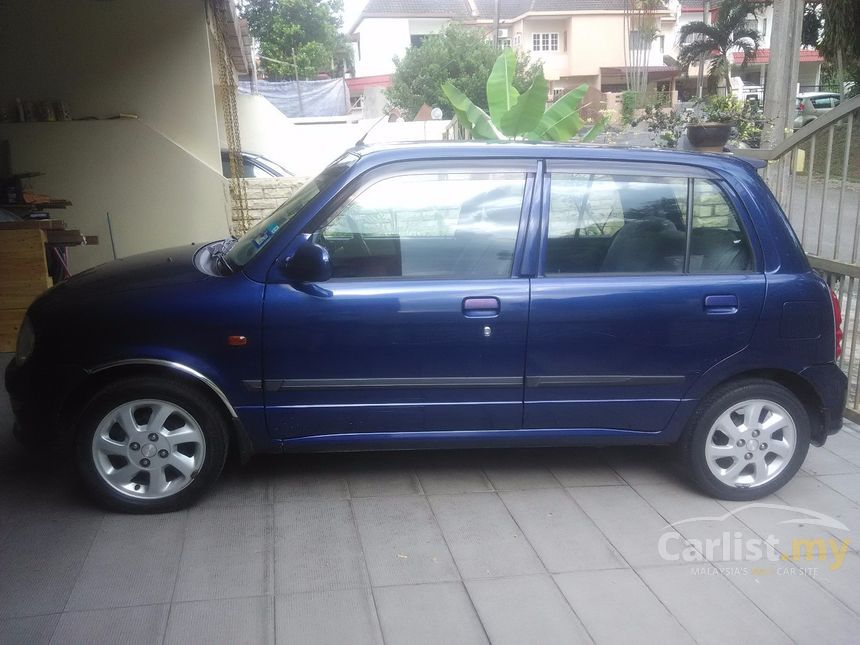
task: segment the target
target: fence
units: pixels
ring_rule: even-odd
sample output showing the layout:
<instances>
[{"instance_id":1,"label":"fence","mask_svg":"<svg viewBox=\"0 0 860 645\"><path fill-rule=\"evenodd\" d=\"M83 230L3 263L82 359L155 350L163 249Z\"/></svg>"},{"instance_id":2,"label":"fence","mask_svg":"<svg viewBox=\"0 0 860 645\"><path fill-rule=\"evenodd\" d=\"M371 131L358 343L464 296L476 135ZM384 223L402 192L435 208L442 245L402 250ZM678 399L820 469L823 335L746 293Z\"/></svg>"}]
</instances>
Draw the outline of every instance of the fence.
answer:
<instances>
[{"instance_id":1,"label":"fence","mask_svg":"<svg viewBox=\"0 0 860 645\"><path fill-rule=\"evenodd\" d=\"M857 347L860 315L860 162L860 97L854 97L797 131L772 150L738 150L736 154L768 160L768 166L763 172L767 182L780 203L810 257L810 264L825 277L840 301L843 318L843 352L838 362L850 379L846 416L860 423L860 351Z\"/></svg>"}]
</instances>

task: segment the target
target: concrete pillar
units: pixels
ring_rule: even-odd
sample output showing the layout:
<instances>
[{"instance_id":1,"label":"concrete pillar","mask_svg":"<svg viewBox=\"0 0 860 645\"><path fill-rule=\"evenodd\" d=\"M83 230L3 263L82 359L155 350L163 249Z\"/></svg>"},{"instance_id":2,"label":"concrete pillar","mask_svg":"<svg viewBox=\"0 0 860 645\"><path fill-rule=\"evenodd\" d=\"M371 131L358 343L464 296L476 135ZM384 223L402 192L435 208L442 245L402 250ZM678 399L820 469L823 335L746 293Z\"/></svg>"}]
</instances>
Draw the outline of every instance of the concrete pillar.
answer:
<instances>
[{"instance_id":1,"label":"concrete pillar","mask_svg":"<svg viewBox=\"0 0 860 645\"><path fill-rule=\"evenodd\" d=\"M795 111L795 102L799 68L799 57L804 6L804 0L775 0L773 4L773 22L770 43L770 58L767 71L767 86L764 105L765 118L772 122L771 126L766 126L762 138L762 148L773 148L785 138L785 130L792 125Z\"/></svg>"}]
</instances>

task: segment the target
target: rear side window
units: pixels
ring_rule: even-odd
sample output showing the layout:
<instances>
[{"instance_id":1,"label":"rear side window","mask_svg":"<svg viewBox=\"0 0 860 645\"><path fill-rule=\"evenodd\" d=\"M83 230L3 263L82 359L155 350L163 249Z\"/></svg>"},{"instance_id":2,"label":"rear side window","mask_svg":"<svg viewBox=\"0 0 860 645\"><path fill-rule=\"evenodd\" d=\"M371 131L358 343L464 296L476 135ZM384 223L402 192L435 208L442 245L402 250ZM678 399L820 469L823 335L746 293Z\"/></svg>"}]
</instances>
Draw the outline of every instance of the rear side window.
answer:
<instances>
[{"instance_id":1,"label":"rear side window","mask_svg":"<svg viewBox=\"0 0 860 645\"><path fill-rule=\"evenodd\" d=\"M748 240L735 210L727 200L721 190L712 182L701 179L691 180L693 185L692 218L689 269L690 273L733 273L750 271L753 267L753 259Z\"/></svg>"},{"instance_id":2,"label":"rear side window","mask_svg":"<svg viewBox=\"0 0 860 645\"><path fill-rule=\"evenodd\" d=\"M820 97L816 98L812 98L811 102L814 107L818 109L825 108L830 108L834 106L834 101L832 97ZM838 102L835 103L838 105Z\"/></svg>"},{"instance_id":3,"label":"rear side window","mask_svg":"<svg viewBox=\"0 0 860 645\"><path fill-rule=\"evenodd\" d=\"M726 273L749 271L752 260L747 239L734 210L713 182L701 179L646 177L638 176L555 172L552 177L545 274L642 273ZM692 196L692 222L688 217L688 202Z\"/></svg>"},{"instance_id":4,"label":"rear side window","mask_svg":"<svg viewBox=\"0 0 860 645\"><path fill-rule=\"evenodd\" d=\"M314 235L314 241L328 249L334 278L407 278L470 279L510 277L524 195L526 175L520 172L481 173L459 172L451 173L414 174L388 177L370 185L354 196Z\"/></svg>"}]
</instances>

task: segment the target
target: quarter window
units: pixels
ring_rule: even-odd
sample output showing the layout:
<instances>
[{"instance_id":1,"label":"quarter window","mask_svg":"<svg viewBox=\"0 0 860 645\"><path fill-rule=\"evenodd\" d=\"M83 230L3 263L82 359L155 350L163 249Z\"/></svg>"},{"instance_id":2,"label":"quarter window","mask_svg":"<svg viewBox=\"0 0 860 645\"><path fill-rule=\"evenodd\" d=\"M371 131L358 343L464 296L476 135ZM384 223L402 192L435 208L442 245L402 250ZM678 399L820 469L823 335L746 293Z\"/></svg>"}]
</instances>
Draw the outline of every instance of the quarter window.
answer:
<instances>
[{"instance_id":1,"label":"quarter window","mask_svg":"<svg viewBox=\"0 0 860 645\"><path fill-rule=\"evenodd\" d=\"M356 195L331 218L314 236L315 241L329 250L334 278L497 278L510 277L525 185L525 174L516 172L484 173L457 173L420 174L389 177L372 184Z\"/></svg>"}]
</instances>

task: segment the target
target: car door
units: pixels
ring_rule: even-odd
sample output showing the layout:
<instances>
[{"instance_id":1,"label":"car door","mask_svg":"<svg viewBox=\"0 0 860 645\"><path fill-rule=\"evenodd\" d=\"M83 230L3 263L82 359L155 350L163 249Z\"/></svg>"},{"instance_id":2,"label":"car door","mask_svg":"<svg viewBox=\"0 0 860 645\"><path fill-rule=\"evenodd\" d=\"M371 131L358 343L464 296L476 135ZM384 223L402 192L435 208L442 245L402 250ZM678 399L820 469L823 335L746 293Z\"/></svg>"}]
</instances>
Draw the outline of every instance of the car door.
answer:
<instances>
[{"instance_id":1,"label":"car door","mask_svg":"<svg viewBox=\"0 0 860 645\"><path fill-rule=\"evenodd\" d=\"M657 432L664 428L690 384L704 371L747 345L762 307L765 288L756 238L750 223L726 185L716 175L683 166L621 163L585 164L550 162L542 182L544 191L538 276L532 281L530 321L527 353L524 428L574 428Z\"/></svg>"},{"instance_id":2,"label":"car door","mask_svg":"<svg viewBox=\"0 0 860 645\"><path fill-rule=\"evenodd\" d=\"M317 284L295 284L280 278L276 267L267 289L264 310L264 387L269 431L280 438L389 433L513 430L522 427L522 392L529 294L528 279L514 275L522 244L521 224L528 216L537 162L399 163L371 171L345 188L305 231L312 241L328 249L333 278Z\"/></svg>"}]
</instances>

